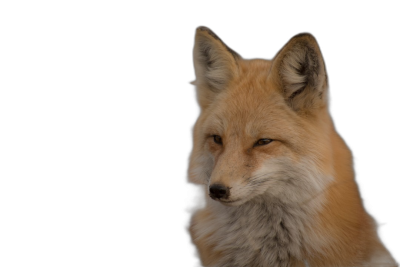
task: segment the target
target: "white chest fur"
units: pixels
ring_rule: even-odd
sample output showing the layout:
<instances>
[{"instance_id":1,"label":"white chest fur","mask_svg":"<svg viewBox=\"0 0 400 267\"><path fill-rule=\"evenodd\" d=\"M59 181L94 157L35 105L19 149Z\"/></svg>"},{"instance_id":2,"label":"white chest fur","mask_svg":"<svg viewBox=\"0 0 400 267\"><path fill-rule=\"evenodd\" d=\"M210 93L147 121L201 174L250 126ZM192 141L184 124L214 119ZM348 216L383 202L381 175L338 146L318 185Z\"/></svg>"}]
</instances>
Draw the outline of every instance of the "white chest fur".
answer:
<instances>
[{"instance_id":1,"label":"white chest fur","mask_svg":"<svg viewBox=\"0 0 400 267\"><path fill-rule=\"evenodd\" d=\"M300 205L292 206L282 203L275 199L263 197L263 199L255 200L237 207L227 207L217 202L208 204L212 214L209 220L202 222L196 230L198 237L207 237L207 242L215 245L215 249L225 252L223 256L216 266L222 267L263 266L275 267L280 266L290 266L290 263L304 260L302 254L304 242L304 237L309 226L310 212Z\"/></svg>"}]
</instances>

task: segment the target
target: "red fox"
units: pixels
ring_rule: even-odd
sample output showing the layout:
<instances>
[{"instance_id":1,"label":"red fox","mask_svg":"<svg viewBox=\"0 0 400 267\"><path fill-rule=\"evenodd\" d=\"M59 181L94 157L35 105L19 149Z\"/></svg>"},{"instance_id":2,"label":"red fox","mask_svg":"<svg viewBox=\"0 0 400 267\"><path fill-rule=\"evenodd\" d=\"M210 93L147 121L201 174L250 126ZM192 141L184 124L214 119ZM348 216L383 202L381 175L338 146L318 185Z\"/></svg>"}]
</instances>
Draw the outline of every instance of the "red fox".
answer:
<instances>
[{"instance_id":1,"label":"red fox","mask_svg":"<svg viewBox=\"0 0 400 267\"><path fill-rule=\"evenodd\" d=\"M196 78L194 82L201 111L193 131L193 146L189 166L189 181L205 186L206 206L194 214L191 220L190 233L203 265L217 267L278 267L301 266L305 267L344 266L398 266L378 237L375 222L364 208L354 176L351 151L336 131L328 109L328 80L324 60L316 40L311 34L305 33L294 36L277 54L272 60L253 59L247 61L230 48L214 33L206 27L199 27L196 31L193 56Z\"/></svg>"}]
</instances>

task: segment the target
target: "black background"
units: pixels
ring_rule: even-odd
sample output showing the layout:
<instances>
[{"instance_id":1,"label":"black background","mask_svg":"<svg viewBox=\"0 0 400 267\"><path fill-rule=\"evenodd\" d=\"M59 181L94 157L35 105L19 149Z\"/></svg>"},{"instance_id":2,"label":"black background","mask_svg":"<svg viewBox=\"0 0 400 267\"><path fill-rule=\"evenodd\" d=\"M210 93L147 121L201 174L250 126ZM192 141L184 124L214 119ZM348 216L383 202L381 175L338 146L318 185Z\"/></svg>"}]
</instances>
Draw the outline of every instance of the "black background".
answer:
<instances>
[{"instance_id":1,"label":"black background","mask_svg":"<svg viewBox=\"0 0 400 267\"><path fill-rule=\"evenodd\" d=\"M155 266L159 264L175 266L193 266L198 263L188 235L185 230L190 215L188 211L195 206L196 189L186 184L186 173L191 145L191 130L199 111L195 100L194 89L188 82L195 80L192 57L195 27L204 25L212 29L231 47L245 58L272 58L291 36L300 32L310 32L317 38L325 60L330 81L331 97L331 112L338 130L353 152L357 179L366 209L379 222L381 239L399 262L398 180L398 92L399 55L395 20L388 10L371 8L334 10L322 6L319 11L299 9L295 7L280 8L251 6L246 12L239 7L233 10L215 10L210 6L198 12L198 6L160 5L152 7L128 7L89 9L81 14L85 23L79 24L73 45L80 51L79 70L89 70L85 73L87 93L82 99L87 109L84 126L95 129L86 138L94 146L90 153L95 155L94 172L97 176L87 191L93 195L85 202L80 229L84 233L76 245L87 248L83 253L88 256L88 261L120 261L137 266L138 260L146 262L140 266Z\"/></svg>"}]
</instances>

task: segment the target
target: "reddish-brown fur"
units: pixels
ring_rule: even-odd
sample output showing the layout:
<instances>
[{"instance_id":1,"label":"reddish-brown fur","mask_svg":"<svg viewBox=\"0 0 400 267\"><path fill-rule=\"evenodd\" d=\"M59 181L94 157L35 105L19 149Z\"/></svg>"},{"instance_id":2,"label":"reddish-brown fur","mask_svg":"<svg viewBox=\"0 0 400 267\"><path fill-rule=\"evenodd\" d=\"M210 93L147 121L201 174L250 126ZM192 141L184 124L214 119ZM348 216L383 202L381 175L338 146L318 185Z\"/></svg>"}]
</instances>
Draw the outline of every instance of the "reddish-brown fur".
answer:
<instances>
[{"instance_id":1,"label":"reddish-brown fur","mask_svg":"<svg viewBox=\"0 0 400 267\"><path fill-rule=\"evenodd\" d=\"M302 259L291 259L291 266L305 266L305 260L312 266L370 266L371 258L380 253L387 257L389 265L381 266L396 266L389 253L382 244L377 235L375 222L365 210L355 180L351 152L336 131L328 110L327 95L327 80L322 57L315 39L309 35L298 36L286 45L272 61L264 60L245 60L233 52L209 31L204 28L199 28L196 34L196 42L210 42L216 50L215 61L221 55L225 72L216 76L217 85L222 84L221 88L216 88L204 78L202 66L196 66L196 84L201 113L194 129L194 145L189 167L190 181L200 184L205 184L198 176L203 167L200 159L206 153L211 154L213 159L210 176L211 183L220 183L229 186L245 183L241 180L259 169L267 161L274 158L283 157L295 162L301 162L303 158L311 158L320 173L333 178L322 192L312 196L311 201L321 201L321 206L313 219L310 236L319 236L323 241L317 250L312 247L304 247ZM318 80L322 93L316 97L305 92L289 100L285 87L280 64L290 49L300 41L313 48L320 62ZM214 205L214 200L209 200L205 208L194 214L191 223L190 232L204 266L215 266L226 251L214 249L216 245L208 240L213 233L200 237L198 233L203 223L219 215L211 212L208 205ZM275 140L266 146L253 147L254 142L265 137ZM220 135L224 141L223 146L216 144L211 136L216 134Z\"/></svg>"}]
</instances>

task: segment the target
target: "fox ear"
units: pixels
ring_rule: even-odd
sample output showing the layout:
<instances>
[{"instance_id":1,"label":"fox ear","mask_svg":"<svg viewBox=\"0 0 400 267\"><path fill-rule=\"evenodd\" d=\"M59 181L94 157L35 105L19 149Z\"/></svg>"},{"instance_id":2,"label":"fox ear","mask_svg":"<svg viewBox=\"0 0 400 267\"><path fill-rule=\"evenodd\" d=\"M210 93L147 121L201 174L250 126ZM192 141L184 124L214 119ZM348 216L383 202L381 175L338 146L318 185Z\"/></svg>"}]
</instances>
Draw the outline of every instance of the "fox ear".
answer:
<instances>
[{"instance_id":1,"label":"fox ear","mask_svg":"<svg viewBox=\"0 0 400 267\"><path fill-rule=\"evenodd\" d=\"M196 76L196 81L192 83L196 85L197 84L200 104L202 104L202 100L211 100L215 95L217 93L223 90L226 86L238 72L238 68L236 60L240 58L240 56L226 45L223 42L216 34L206 27L198 27L196 31L195 40L195 44L193 52L193 57Z\"/></svg>"},{"instance_id":2,"label":"fox ear","mask_svg":"<svg viewBox=\"0 0 400 267\"><path fill-rule=\"evenodd\" d=\"M316 40L311 34L306 33L294 36L278 53L273 60L270 73L268 77L280 90L289 106L296 111L302 111L320 107L326 105L327 99L327 90L328 84L324 61L320 49Z\"/></svg>"}]
</instances>

